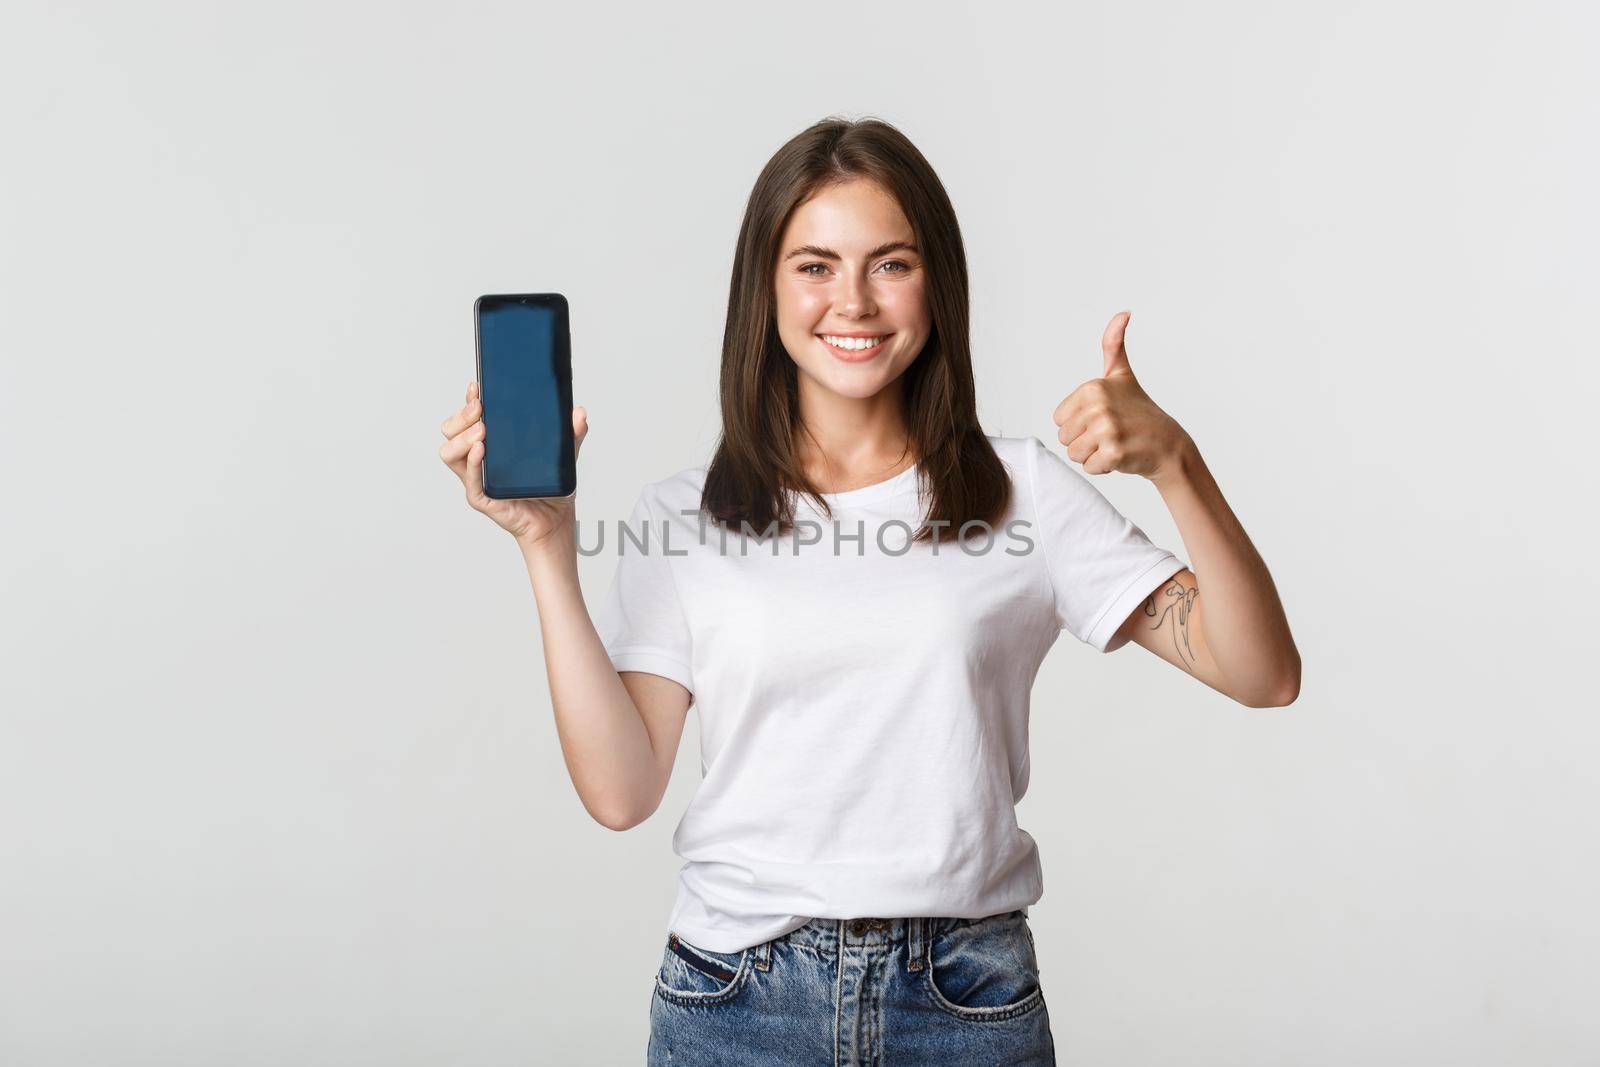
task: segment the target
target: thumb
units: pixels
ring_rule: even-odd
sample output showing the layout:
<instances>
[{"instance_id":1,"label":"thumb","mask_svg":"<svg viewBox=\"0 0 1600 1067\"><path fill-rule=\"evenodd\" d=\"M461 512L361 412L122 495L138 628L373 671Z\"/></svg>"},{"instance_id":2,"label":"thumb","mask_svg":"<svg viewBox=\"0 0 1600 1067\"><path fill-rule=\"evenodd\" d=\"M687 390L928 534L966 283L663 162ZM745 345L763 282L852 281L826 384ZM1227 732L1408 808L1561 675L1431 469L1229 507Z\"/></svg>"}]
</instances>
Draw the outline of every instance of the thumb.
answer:
<instances>
[{"instance_id":1,"label":"thumb","mask_svg":"<svg viewBox=\"0 0 1600 1067\"><path fill-rule=\"evenodd\" d=\"M1128 321L1131 317L1131 311L1123 311L1114 316L1104 332L1102 339L1102 347L1104 362L1102 377L1110 377L1115 375L1132 374L1125 345L1125 333Z\"/></svg>"}]
</instances>

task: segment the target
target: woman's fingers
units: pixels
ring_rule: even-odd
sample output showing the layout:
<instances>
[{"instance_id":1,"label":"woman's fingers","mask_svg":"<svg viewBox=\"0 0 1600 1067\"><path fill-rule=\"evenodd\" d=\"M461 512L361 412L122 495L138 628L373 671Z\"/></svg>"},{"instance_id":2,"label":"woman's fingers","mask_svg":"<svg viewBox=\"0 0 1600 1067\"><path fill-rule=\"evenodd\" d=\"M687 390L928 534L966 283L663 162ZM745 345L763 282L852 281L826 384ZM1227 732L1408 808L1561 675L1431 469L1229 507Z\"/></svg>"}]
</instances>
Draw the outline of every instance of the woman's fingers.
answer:
<instances>
[{"instance_id":1,"label":"woman's fingers","mask_svg":"<svg viewBox=\"0 0 1600 1067\"><path fill-rule=\"evenodd\" d=\"M480 502L488 499L482 491L482 472L484 444L480 438L471 442L467 452L466 473L464 479L469 502L475 507L479 506Z\"/></svg>"},{"instance_id":2,"label":"woman's fingers","mask_svg":"<svg viewBox=\"0 0 1600 1067\"><path fill-rule=\"evenodd\" d=\"M481 403L474 398L469 400L465 405L441 424L442 435L448 438L452 438L474 423L480 421L482 416Z\"/></svg>"},{"instance_id":3,"label":"woman's fingers","mask_svg":"<svg viewBox=\"0 0 1600 1067\"><path fill-rule=\"evenodd\" d=\"M485 424L480 421L476 421L455 435L440 448L441 459L454 468L463 461L473 443L483 439L485 432Z\"/></svg>"},{"instance_id":4,"label":"woman's fingers","mask_svg":"<svg viewBox=\"0 0 1600 1067\"><path fill-rule=\"evenodd\" d=\"M482 465L486 427L482 420L482 405L478 398L477 382L469 382L463 407L441 424L441 431L447 439L439 451L440 457L462 481L469 505L481 511L490 500L482 491Z\"/></svg>"},{"instance_id":5,"label":"woman's fingers","mask_svg":"<svg viewBox=\"0 0 1600 1067\"><path fill-rule=\"evenodd\" d=\"M441 424L441 431L446 438L452 438L482 416L482 406L478 399L478 389L476 381L472 381L467 388L463 407Z\"/></svg>"},{"instance_id":6,"label":"woman's fingers","mask_svg":"<svg viewBox=\"0 0 1600 1067\"><path fill-rule=\"evenodd\" d=\"M588 420L586 408L580 406L573 409L573 423L575 438L575 455L581 452L582 445L588 431Z\"/></svg>"}]
</instances>

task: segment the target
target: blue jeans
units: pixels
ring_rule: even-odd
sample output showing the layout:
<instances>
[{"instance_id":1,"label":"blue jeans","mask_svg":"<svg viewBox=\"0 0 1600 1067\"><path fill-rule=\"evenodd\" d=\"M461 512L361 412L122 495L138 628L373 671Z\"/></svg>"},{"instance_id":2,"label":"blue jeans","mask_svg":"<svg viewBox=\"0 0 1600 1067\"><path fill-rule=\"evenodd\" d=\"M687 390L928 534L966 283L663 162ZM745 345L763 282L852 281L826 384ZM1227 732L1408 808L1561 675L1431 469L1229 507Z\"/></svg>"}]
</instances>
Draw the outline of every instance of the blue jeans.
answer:
<instances>
[{"instance_id":1,"label":"blue jeans","mask_svg":"<svg viewBox=\"0 0 1600 1067\"><path fill-rule=\"evenodd\" d=\"M815 919L790 933L733 954L704 950L670 933L653 987L648 1067L765 1067L927 1067L931 1065L1054 1065L1056 1061L1032 933L1021 910L981 918Z\"/></svg>"}]
</instances>

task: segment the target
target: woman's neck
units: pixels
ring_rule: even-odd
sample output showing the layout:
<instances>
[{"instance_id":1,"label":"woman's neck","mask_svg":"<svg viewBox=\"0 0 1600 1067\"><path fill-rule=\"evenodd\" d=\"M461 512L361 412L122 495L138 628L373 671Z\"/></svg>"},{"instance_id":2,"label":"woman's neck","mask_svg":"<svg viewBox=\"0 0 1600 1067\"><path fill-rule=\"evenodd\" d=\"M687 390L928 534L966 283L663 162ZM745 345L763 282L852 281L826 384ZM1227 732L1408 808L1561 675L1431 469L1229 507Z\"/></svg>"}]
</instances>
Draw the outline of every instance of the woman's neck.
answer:
<instances>
[{"instance_id":1,"label":"woman's neck","mask_svg":"<svg viewBox=\"0 0 1600 1067\"><path fill-rule=\"evenodd\" d=\"M846 492L888 480L917 462L901 412L898 389L886 389L874 397L861 399L841 397L834 393L801 406L801 417L794 443L795 454L813 485L825 493Z\"/></svg>"}]
</instances>

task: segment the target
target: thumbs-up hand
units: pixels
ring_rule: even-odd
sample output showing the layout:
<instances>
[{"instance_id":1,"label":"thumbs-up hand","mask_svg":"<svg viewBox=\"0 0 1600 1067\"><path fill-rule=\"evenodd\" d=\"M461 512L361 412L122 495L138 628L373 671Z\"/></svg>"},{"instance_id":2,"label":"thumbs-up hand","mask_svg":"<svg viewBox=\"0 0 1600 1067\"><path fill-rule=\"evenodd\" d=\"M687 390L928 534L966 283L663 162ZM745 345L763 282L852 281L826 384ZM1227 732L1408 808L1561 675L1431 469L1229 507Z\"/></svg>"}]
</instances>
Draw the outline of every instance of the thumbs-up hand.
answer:
<instances>
[{"instance_id":1,"label":"thumbs-up hand","mask_svg":"<svg viewBox=\"0 0 1600 1067\"><path fill-rule=\"evenodd\" d=\"M1084 473L1095 474L1119 471L1156 480L1177 473L1184 448L1193 446L1187 432L1146 394L1133 374L1125 345L1125 331L1132 312L1124 311L1113 317L1102 336L1103 376L1088 380L1071 392L1055 409L1052 420L1058 425L1058 440L1067 447L1068 458L1083 465Z\"/></svg>"}]
</instances>

